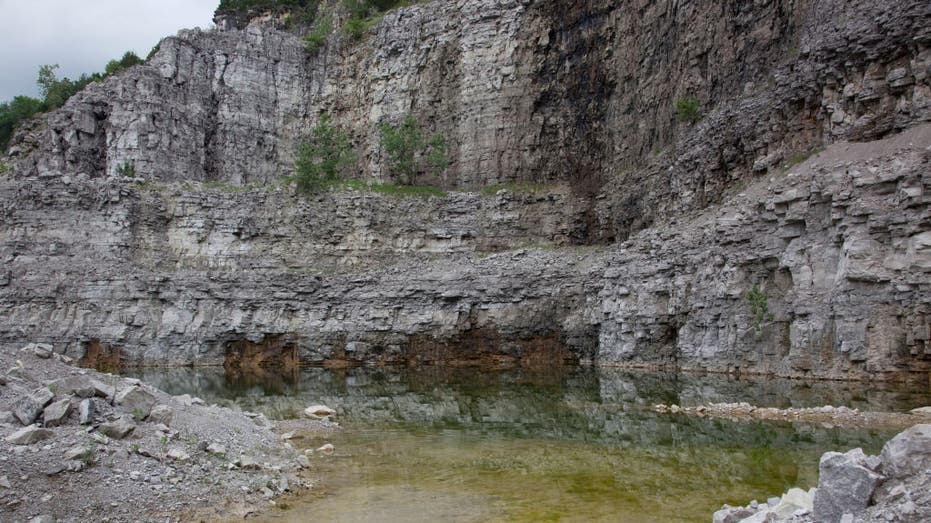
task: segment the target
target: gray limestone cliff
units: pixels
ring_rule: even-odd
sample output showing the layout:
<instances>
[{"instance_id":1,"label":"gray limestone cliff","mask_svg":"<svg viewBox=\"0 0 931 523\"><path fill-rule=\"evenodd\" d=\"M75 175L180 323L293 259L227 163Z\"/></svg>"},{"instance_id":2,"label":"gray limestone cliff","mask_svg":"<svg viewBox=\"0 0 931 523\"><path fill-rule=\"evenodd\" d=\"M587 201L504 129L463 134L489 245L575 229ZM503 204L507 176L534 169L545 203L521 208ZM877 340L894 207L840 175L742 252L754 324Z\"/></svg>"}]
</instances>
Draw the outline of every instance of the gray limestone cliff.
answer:
<instances>
[{"instance_id":1,"label":"gray limestone cliff","mask_svg":"<svg viewBox=\"0 0 931 523\"><path fill-rule=\"evenodd\" d=\"M218 32L186 31L164 40L148 63L94 85L18 131L5 158L12 172L0 180L0 343L47 342L87 363L219 363L263 357L281 361L342 365L362 363L542 364L578 361L801 376L865 378L900 372L928 373L931 362L931 168L931 10L927 2L737 1L660 2L463 0L421 3L391 11L357 42L336 32L318 52L308 54L300 37L265 19ZM388 181L376 127L411 114L450 139L452 163L444 175L416 180L451 190L447 195L423 200L343 187L306 197L279 181L293 173L294 149L325 111L346 128L360 153L359 180ZM676 102L689 97L699 100L702 114L696 123L676 121ZM507 182L543 184L483 195L479 188ZM136 167L133 180L117 174L128 161Z\"/></svg>"}]
</instances>

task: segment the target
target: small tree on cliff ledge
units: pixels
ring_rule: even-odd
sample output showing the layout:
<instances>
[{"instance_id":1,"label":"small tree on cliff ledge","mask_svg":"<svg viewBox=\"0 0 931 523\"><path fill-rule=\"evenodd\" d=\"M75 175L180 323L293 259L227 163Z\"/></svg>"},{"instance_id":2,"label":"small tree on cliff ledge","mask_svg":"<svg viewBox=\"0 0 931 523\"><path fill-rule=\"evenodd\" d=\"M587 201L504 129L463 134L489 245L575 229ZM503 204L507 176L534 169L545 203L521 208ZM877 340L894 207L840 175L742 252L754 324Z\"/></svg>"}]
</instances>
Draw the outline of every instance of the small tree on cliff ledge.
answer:
<instances>
[{"instance_id":1,"label":"small tree on cliff ledge","mask_svg":"<svg viewBox=\"0 0 931 523\"><path fill-rule=\"evenodd\" d=\"M388 167L391 174L399 179L402 184L412 185L418 174L423 171L428 171L432 174L440 174L449 166L446 138L441 134L435 134L429 140L425 140L421 127L413 116L407 115L398 127L383 123L379 128L381 136L381 145L388 157Z\"/></svg>"},{"instance_id":2,"label":"small tree on cliff ledge","mask_svg":"<svg viewBox=\"0 0 931 523\"><path fill-rule=\"evenodd\" d=\"M295 164L296 178L298 190L305 193L312 193L321 189L325 183L341 179L356 163L356 156L347 133L331 124L329 114L323 112L318 123L314 128L308 141L299 144Z\"/></svg>"}]
</instances>

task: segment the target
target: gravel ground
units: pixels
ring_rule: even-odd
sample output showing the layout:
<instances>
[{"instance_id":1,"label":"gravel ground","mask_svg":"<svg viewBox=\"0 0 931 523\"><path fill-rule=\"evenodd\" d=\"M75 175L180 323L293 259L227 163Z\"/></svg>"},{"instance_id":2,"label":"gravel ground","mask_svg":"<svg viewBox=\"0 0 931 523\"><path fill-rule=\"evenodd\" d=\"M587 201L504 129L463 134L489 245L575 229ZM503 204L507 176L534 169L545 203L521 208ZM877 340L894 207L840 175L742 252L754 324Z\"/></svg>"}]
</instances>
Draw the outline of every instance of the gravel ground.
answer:
<instances>
[{"instance_id":1,"label":"gravel ground","mask_svg":"<svg viewBox=\"0 0 931 523\"><path fill-rule=\"evenodd\" d=\"M47 345L29 345L17 352L0 352L0 521L23 522L42 516L50 518L35 521L160 521L240 519L269 507L277 496L307 487L299 473L309 461L276 433L274 425L263 416L210 405L190 396L172 396L133 379L77 368L67 358L53 353ZM327 421L289 421L289 430L332 430ZM85 412L92 402L94 413Z\"/></svg>"}]
</instances>

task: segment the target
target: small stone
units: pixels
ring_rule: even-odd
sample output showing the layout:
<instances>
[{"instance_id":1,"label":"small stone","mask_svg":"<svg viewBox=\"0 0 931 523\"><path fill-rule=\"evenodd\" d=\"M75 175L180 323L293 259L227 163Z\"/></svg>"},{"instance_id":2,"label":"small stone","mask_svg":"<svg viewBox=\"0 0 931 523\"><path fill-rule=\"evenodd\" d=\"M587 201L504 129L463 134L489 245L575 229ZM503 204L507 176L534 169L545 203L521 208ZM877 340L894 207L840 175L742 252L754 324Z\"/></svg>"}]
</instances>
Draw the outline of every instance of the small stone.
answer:
<instances>
[{"instance_id":1,"label":"small stone","mask_svg":"<svg viewBox=\"0 0 931 523\"><path fill-rule=\"evenodd\" d=\"M911 414L923 416L931 416L931 406L927 406L925 407L921 407L913 409L910 412Z\"/></svg>"},{"instance_id":2,"label":"small stone","mask_svg":"<svg viewBox=\"0 0 931 523\"><path fill-rule=\"evenodd\" d=\"M313 405L304 409L304 413L307 417L316 418L330 416L335 415L336 411L324 405Z\"/></svg>"},{"instance_id":3,"label":"small stone","mask_svg":"<svg viewBox=\"0 0 931 523\"><path fill-rule=\"evenodd\" d=\"M95 404L93 399L89 398L82 400L79 405L79 423L82 425L92 424L95 413Z\"/></svg>"},{"instance_id":4,"label":"small stone","mask_svg":"<svg viewBox=\"0 0 931 523\"><path fill-rule=\"evenodd\" d=\"M280 439L286 441L294 438L294 433L292 432L288 432L283 434L280 436Z\"/></svg>"},{"instance_id":5,"label":"small stone","mask_svg":"<svg viewBox=\"0 0 931 523\"><path fill-rule=\"evenodd\" d=\"M8 489L12 488L12 486L7 476L0 476L0 488L4 488Z\"/></svg>"},{"instance_id":6,"label":"small stone","mask_svg":"<svg viewBox=\"0 0 931 523\"><path fill-rule=\"evenodd\" d=\"M242 455L236 460L235 464L242 469L250 469L257 470L261 468L258 462L251 456L246 455Z\"/></svg>"},{"instance_id":7,"label":"small stone","mask_svg":"<svg viewBox=\"0 0 931 523\"><path fill-rule=\"evenodd\" d=\"M29 523L55 523L55 518L50 515L39 515L29 520Z\"/></svg>"},{"instance_id":8,"label":"small stone","mask_svg":"<svg viewBox=\"0 0 931 523\"><path fill-rule=\"evenodd\" d=\"M274 493L268 488L264 486L261 488L261 492L265 498L269 499L273 497L274 497Z\"/></svg>"},{"instance_id":9,"label":"small stone","mask_svg":"<svg viewBox=\"0 0 931 523\"><path fill-rule=\"evenodd\" d=\"M85 445L78 445L65 452L64 458L69 461L77 461L90 462L94 461L96 452L93 448Z\"/></svg>"},{"instance_id":10,"label":"small stone","mask_svg":"<svg viewBox=\"0 0 931 523\"><path fill-rule=\"evenodd\" d=\"M53 403L46 407L43 416L44 426L49 427L59 426L65 421L70 411L71 406L71 402L70 398L66 398Z\"/></svg>"},{"instance_id":11,"label":"small stone","mask_svg":"<svg viewBox=\"0 0 931 523\"><path fill-rule=\"evenodd\" d=\"M190 460L190 455L182 449L178 448L173 448L168 451L167 456L168 458L173 459L179 461L186 461Z\"/></svg>"},{"instance_id":12,"label":"small stone","mask_svg":"<svg viewBox=\"0 0 931 523\"><path fill-rule=\"evenodd\" d=\"M129 417L123 416L115 421L102 424L98 430L105 436L117 439L123 439L132 433L136 427Z\"/></svg>"},{"instance_id":13,"label":"small stone","mask_svg":"<svg viewBox=\"0 0 931 523\"><path fill-rule=\"evenodd\" d=\"M226 447L221 444L213 442L207 446L206 451L209 453L217 455L226 455L227 451Z\"/></svg>"},{"instance_id":14,"label":"small stone","mask_svg":"<svg viewBox=\"0 0 931 523\"><path fill-rule=\"evenodd\" d=\"M152 408L148 416L147 421L158 424L169 426L172 420L173 415L173 411L168 405L160 404Z\"/></svg>"},{"instance_id":15,"label":"small stone","mask_svg":"<svg viewBox=\"0 0 931 523\"><path fill-rule=\"evenodd\" d=\"M316 452L322 453L328 455L332 454L335 452L335 448L333 445L328 443L316 449Z\"/></svg>"},{"instance_id":16,"label":"small stone","mask_svg":"<svg viewBox=\"0 0 931 523\"><path fill-rule=\"evenodd\" d=\"M307 456L305 455L299 455L296 460L298 464L301 468L307 468L310 466L310 462Z\"/></svg>"},{"instance_id":17,"label":"small stone","mask_svg":"<svg viewBox=\"0 0 931 523\"><path fill-rule=\"evenodd\" d=\"M52 431L38 427L38 425L31 425L15 432L6 438L6 441L18 445L28 445L36 443L52 437L54 434Z\"/></svg>"},{"instance_id":18,"label":"small stone","mask_svg":"<svg viewBox=\"0 0 931 523\"><path fill-rule=\"evenodd\" d=\"M0 424L10 425L19 423L19 421L12 411L0 410Z\"/></svg>"},{"instance_id":19,"label":"small stone","mask_svg":"<svg viewBox=\"0 0 931 523\"><path fill-rule=\"evenodd\" d=\"M45 344L36 344L33 349L33 352L35 356L41 359L49 359L53 353L53 349L51 345Z\"/></svg>"}]
</instances>

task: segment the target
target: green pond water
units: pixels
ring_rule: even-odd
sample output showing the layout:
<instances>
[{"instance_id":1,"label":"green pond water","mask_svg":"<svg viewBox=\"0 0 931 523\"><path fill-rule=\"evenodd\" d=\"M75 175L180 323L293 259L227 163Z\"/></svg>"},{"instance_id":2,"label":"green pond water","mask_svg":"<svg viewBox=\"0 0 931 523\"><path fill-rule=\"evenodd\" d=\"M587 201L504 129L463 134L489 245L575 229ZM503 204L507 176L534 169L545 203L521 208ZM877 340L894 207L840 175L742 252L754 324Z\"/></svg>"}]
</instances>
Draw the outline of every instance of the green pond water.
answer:
<instances>
[{"instance_id":1,"label":"green pond water","mask_svg":"<svg viewBox=\"0 0 931 523\"><path fill-rule=\"evenodd\" d=\"M663 374L638 374L602 369L580 368L548 373L427 368L390 370L361 368L344 370L308 369L286 376L226 375L222 369L141 370L131 373L173 394L190 393L211 402L261 412L274 419L296 417L306 405L323 403L336 409L343 430L325 437L311 435L293 443L311 449L330 442L338 449L333 456L313 455L312 470L317 482L309 494L288 501L259 518L264 521L395 522L600 521L625 522L708 522L723 503L741 504L778 495L793 486L810 487L817 483L818 458L824 451L859 447L876 454L892 432L880 430L852 430L821 425L752 421L739 422L648 412L645 407L658 403L686 405L743 401L771 407L842 405L863 410L900 411L931 404L928 383L902 386Z\"/></svg>"}]
</instances>

